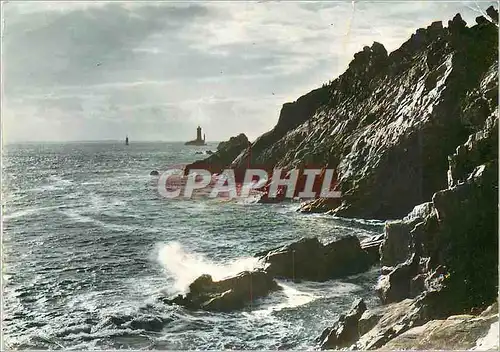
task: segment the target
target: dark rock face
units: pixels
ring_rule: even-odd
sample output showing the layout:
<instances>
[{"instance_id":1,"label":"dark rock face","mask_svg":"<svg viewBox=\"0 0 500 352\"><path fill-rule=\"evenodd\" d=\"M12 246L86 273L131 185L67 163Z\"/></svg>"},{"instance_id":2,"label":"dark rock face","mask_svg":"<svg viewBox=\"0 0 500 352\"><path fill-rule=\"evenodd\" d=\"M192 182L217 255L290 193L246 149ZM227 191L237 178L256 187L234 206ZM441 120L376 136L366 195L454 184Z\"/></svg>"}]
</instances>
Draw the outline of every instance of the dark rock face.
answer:
<instances>
[{"instance_id":1,"label":"dark rock face","mask_svg":"<svg viewBox=\"0 0 500 352\"><path fill-rule=\"evenodd\" d=\"M383 302L393 302L415 296L424 290L430 292L437 291L442 295L452 314L457 314L490 304L498 294L498 118L495 114L487 117L482 128L470 135L466 142L458 147L455 153L449 157L450 164L448 174L450 188L435 193L432 199L432 206L428 205L416 218L416 223L406 227L404 234L405 252L413 259L400 264L380 278L379 293ZM392 258L391 265L399 259L394 253L394 243L390 246L381 246L381 258ZM406 246L407 232L410 227L408 246ZM402 223L411 219L410 214Z\"/></svg>"},{"instance_id":2,"label":"dark rock face","mask_svg":"<svg viewBox=\"0 0 500 352\"><path fill-rule=\"evenodd\" d=\"M158 176L159 174L159 172L155 170L154 170L150 172L150 176Z\"/></svg>"},{"instance_id":3,"label":"dark rock face","mask_svg":"<svg viewBox=\"0 0 500 352\"><path fill-rule=\"evenodd\" d=\"M451 189L436 193L433 200L436 207L438 220L440 224L440 234L439 245L442 263L449 271L449 280L448 285L453 291L457 291L455 299L458 306L462 305L466 308L488 304L498 295L498 166L498 160L493 160L488 163L477 167L466 182Z\"/></svg>"},{"instance_id":4,"label":"dark rock face","mask_svg":"<svg viewBox=\"0 0 500 352\"><path fill-rule=\"evenodd\" d=\"M415 226L424 221L434 210L433 206L431 202L427 202L414 207L414 208L403 220L391 221L386 223L384 230L384 239L380 249L381 257L380 261L383 266L394 266L407 260L411 254L410 244L411 240L411 236L410 232L415 228Z\"/></svg>"},{"instance_id":5,"label":"dark rock face","mask_svg":"<svg viewBox=\"0 0 500 352\"><path fill-rule=\"evenodd\" d=\"M283 106L276 127L256 140L249 150L245 148L235 160L227 163L239 168L249 165L265 165L269 168L276 166L289 169L306 165L315 165L336 169L339 179L338 189L343 193L342 201L315 201L303 207L306 212L320 212L331 211L335 215L360 218L397 219L408 213L414 205L429 201L434 193L447 187L448 156L460 145L467 141L468 136L479 131L487 117L496 110L498 83L496 78L498 42L498 27L487 20L469 28L458 14L443 28L442 22L436 22L425 28L417 30L400 48L388 55L382 44L375 43L355 55L346 72L333 81ZM489 9L488 17L497 18L495 9Z\"/></svg>"},{"instance_id":6,"label":"dark rock face","mask_svg":"<svg viewBox=\"0 0 500 352\"><path fill-rule=\"evenodd\" d=\"M191 169L204 169L209 171L212 173L220 173L224 168L228 167L235 158L244 150L248 148L250 144L245 134L239 134L239 136L231 137L228 141L219 143L216 153L211 154L207 159L200 160L186 166L185 169L185 174L187 175Z\"/></svg>"},{"instance_id":7,"label":"dark rock face","mask_svg":"<svg viewBox=\"0 0 500 352\"><path fill-rule=\"evenodd\" d=\"M442 319L450 315L449 305L445 302L450 299L436 291L423 293L414 299L406 299L399 302L386 305L372 309L367 309L363 301L356 300L350 310L336 321L333 326L324 330L318 340L322 349L340 349L367 350L380 348L396 337L415 327L420 326L433 319Z\"/></svg>"},{"instance_id":8,"label":"dark rock face","mask_svg":"<svg viewBox=\"0 0 500 352\"><path fill-rule=\"evenodd\" d=\"M415 220L409 221L395 221L387 222L384 229L384 240L380 248L381 256L380 264L387 266L394 266L404 261L408 258L410 251L409 245L410 243L410 232L415 225Z\"/></svg>"},{"instance_id":9,"label":"dark rock face","mask_svg":"<svg viewBox=\"0 0 500 352\"><path fill-rule=\"evenodd\" d=\"M358 325L360 318L367 309L365 302L361 299L354 302L348 313L340 316L337 322L332 327L325 329L319 339L321 349L338 349L351 346L360 336Z\"/></svg>"},{"instance_id":10,"label":"dark rock face","mask_svg":"<svg viewBox=\"0 0 500 352\"><path fill-rule=\"evenodd\" d=\"M412 279L416 276L418 272L419 259L414 253L413 256L405 262L398 265L386 275L382 276L379 280L377 291L383 304L401 301L403 299L412 297L412 293L421 293L414 289L412 291Z\"/></svg>"},{"instance_id":11,"label":"dark rock face","mask_svg":"<svg viewBox=\"0 0 500 352\"><path fill-rule=\"evenodd\" d=\"M380 258L380 248L384 241L384 234L379 234L381 235L375 235L368 238L364 239L360 242L361 246L361 248L367 252L370 257L370 261L374 263L379 262Z\"/></svg>"},{"instance_id":12,"label":"dark rock face","mask_svg":"<svg viewBox=\"0 0 500 352\"><path fill-rule=\"evenodd\" d=\"M316 238L305 238L276 250L271 251L265 255L264 260L266 264L266 272L275 277L297 280L324 281L342 277L366 271L372 265L377 261L371 258L367 251L363 250L357 237L353 236L348 236L324 245Z\"/></svg>"},{"instance_id":13,"label":"dark rock face","mask_svg":"<svg viewBox=\"0 0 500 352\"><path fill-rule=\"evenodd\" d=\"M162 299L167 304L175 304L183 306L190 309L200 309L210 311L226 312L243 308L254 303L256 299L266 296L270 293L280 289L278 285L269 274L264 271L259 270L255 271L246 271L241 273L234 277L214 282L210 275L203 275L196 279L189 287L189 292L185 295L179 295L171 299Z\"/></svg>"},{"instance_id":14,"label":"dark rock face","mask_svg":"<svg viewBox=\"0 0 500 352\"><path fill-rule=\"evenodd\" d=\"M482 16L475 20L479 24L468 29L459 14L449 24L449 28L444 30L439 22L419 31L399 49L388 57L399 61L389 67L404 76L408 69L416 70L426 76L422 89L422 94L432 90L440 96L440 100L430 105L430 113L420 123L412 126L412 113L406 114L402 122L406 135L394 140L393 146L388 148L381 143L377 155L364 147L358 148L360 162L374 157L378 159L374 167L393 165L398 171L390 170L399 176L408 174L404 161L389 163L384 159L407 149L407 157L418 164L414 169L420 198L410 191L414 204L422 203L401 220L387 223L380 251L383 268L377 291L384 305L376 315L366 311L357 322L358 331L361 336L352 347L356 349L398 348L441 348L449 342L460 349L473 347L475 340L465 341L472 336L479 336L472 329L485 329L492 320L484 321L469 315L442 320L450 315L475 313L485 308L498 298L498 63L491 49L497 50L497 43L492 41L499 31L491 21L498 22L498 12L490 7L487 12L489 19ZM332 213L343 215L348 214L357 215L365 203L371 209L370 198L379 190L364 189L365 185L384 181L379 178L384 171L375 170L356 179L355 190L349 189L342 205ZM408 55L419 55L425 46L424 69ZM354 175L358 175L355 155L345 166ZM373 133L391 133L380 120ZM393 179L393 190L398 188L399 179ZM410 142L414 132L418 143ZM424 335L433 333L435 341ZM455 319L463 319L461 324L454 323ZM420 110L419 102L412 106ZM437 43L447 44L438 48ZM424 325L421 329L412 329Z\"/></svg>"}]
</instances>

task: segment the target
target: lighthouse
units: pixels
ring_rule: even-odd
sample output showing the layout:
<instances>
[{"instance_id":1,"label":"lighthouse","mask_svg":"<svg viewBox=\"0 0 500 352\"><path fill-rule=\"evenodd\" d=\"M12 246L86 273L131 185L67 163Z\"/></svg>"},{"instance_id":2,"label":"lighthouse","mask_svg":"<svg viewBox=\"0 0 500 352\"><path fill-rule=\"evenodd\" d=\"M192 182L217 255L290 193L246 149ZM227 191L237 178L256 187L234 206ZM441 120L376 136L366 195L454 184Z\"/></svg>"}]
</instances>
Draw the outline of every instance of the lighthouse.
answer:
<instances>
[{"instance_id":1,"label":"lighthouse","mask_svg":"<svg viewBox=\"0 0 500 352\"><path fill-rule=\"evenodd\" d=\"M185 145L191 145L202 146L206 145L205 140L205 134L203 134L203 140L202 137L202 129L199 125L196 130L196 139L185 143Z\"/></svg>"},{"instance_id":2,"label":"lighthouse","mask_svg":"<svg viewBox=\"0 0 500 352\"><path fill-rule=\"evenodd\" d=\"M201 134L201 128L199 125L197 128L197 136L196 140L198 141L202 141Z\"/></svg>"}]
</instances>

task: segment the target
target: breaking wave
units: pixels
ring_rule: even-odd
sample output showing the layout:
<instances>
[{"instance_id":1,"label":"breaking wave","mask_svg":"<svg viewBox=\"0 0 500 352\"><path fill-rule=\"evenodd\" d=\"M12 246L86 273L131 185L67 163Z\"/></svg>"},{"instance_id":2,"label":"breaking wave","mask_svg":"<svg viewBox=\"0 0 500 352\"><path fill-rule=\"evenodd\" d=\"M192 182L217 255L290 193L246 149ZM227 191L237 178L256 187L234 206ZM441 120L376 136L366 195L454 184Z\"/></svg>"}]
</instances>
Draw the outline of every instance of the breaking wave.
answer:
<instances>
[{"instance_id":1,"label":"breaking wave","mask_svg":"<svg viewBox=\"0 0 500 352\"><path fill-rule=\"evenodd\" d=\"M178 242L170 242L159 246L157 256L157 260L162 266L170 277L174 278L174 287L176 291L185 292L193 281L202 274L210 274L214 280L219 280L239 273L246 270L251 270L259 267L259 262L258 258L250 257L241 258L224 263L215 263L202 254L191 252L187 250Z\"/></svg>"}]
</instances>

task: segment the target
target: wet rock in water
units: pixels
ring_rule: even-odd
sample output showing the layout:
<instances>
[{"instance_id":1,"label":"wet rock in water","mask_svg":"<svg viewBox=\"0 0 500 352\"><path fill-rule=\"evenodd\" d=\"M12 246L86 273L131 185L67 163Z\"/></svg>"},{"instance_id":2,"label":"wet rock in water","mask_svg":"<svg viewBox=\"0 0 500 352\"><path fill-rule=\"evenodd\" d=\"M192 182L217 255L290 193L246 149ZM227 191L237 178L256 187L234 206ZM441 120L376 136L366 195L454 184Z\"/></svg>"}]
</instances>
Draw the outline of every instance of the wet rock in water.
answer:
<instances>
[{"instance_id":1,"label":"wet rock in water","mask_svg":"<svg viewBox=\"0 0 500 352\"><path fill-rule=\"evenodd\" d=\"M264 271L260 270L254 271L245 271L233 277L218 281L214 281L210 275L203 275L197 278L189 287L189 292L185 295L179 295L171 299L163 299L164 303L180 305L190 309L200 309L210 311L216 311L225 312L240 309L253 304L256 299L264 297L274 291L282 289L273 279L271 275Z\"/></svg>"},{"instance_id":2,"label":"wet rock in water","mask_svg":"<svg viewBox=\"0 0 500 352\"><path fill-rule=\"evenodd\" d=\"M266 270L274 277L296 280L324 281L347 276L363 272L369 269L375 263L367 252L361 248L359 240L356 236L347 236L324 245L316 238L305 238L276 250L267 253L263 259L266 264Z\"/></svg>"},{"instance_id":3,"label":"wet rock in water","mask_svg":"<svg viewBox=\"0 0 500 352\"><path fill-rule=\"evenodd\" d=\"M159 174L159 172L155 170L154 170L150 172L150 176L158 176Z\"/></svg>"},{"instance_id":4,"label":"wet rock in water","mask_svg":"<svg viewBox=\"0 0 500 352\"><path fill-rule=\"evenodd\" d=\"M353 304L348 313L340 316L337 322L332 327L325 329L319 339L320 343L321 349L338 349L348 347L354 343L360 336L358 327L358 323L362 315L366 310L366 304L362 299L358 299Z\"/></svg>"},{"instance_id":5,"label":"wet rock in water","mask_svg":"<svg viewBox=\"0 0 500 352\"><path fill-rule=\"evenodd\" d=\"M305 202L301 204L298 210L303 213L323 213L335 208L341 205L341 198L319 198L309 201Z\"/></svg>"},{"instance_id":6,"label":"wet rock in water","mask_svg":"<svg viewBox=\"0 0 500 352\"><path fill-rule=\"evenodd\" d=\"M135 330L139 329L147 331L153 331L158 332L162 330L165 324L164 320L159 317L149 316L145 316L143 317L139 317L134 319L126 324L126 327L130 327L130 328Z\"/></svg>"}]
</instances>

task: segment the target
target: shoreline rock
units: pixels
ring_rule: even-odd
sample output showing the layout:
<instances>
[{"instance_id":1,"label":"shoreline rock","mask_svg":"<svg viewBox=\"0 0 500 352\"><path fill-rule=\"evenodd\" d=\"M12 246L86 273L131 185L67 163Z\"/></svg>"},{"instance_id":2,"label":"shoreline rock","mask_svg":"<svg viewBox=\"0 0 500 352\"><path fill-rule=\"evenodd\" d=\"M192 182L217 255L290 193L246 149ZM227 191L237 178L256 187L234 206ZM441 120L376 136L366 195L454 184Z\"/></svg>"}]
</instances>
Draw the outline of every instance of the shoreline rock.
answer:
<instances>
[{"instance_id":1,"label":"shoreline rock","mask_svg":"<svg viewBox=\"0 0 500 352\"><path fill-rule=\"evenodd\" d=\"M265 264L265 269L272 277L295 280L324 281L348 276L366 271L377 262L369 253L361 248L359 239L355 236L347 236L323 245L317 238L303 238L298 241L274 250L260 253Z\"/></svg>"},{"instance_id":2,"label":"shoreline rock","mask_svg":"<svg viewBox=\"0 0 500 352\"><path fill-rule=\"evenodd\" d=\"M242 309L250 305L254 304L255 300L267 296L272 292L282 289L267 272L260 270L254 271L244 271L233 277L218 281L214 281L210 275L203 275L197 278L194 282L190 284L188 293L184 295L178 295L173 298L162 298L163 302L170 305L175 304L182 306L189 309L199 309L208 311L225 312Z\"/></svg>"}]
</instances>

